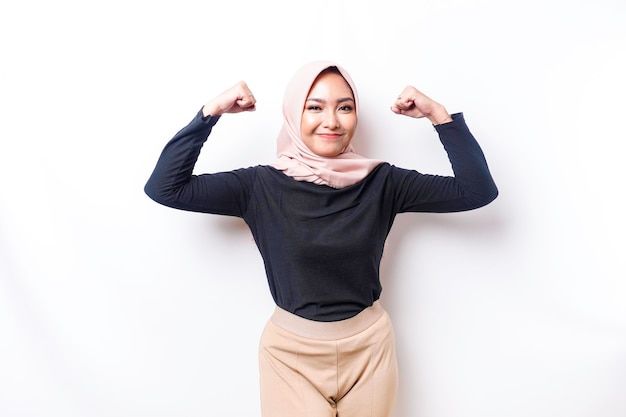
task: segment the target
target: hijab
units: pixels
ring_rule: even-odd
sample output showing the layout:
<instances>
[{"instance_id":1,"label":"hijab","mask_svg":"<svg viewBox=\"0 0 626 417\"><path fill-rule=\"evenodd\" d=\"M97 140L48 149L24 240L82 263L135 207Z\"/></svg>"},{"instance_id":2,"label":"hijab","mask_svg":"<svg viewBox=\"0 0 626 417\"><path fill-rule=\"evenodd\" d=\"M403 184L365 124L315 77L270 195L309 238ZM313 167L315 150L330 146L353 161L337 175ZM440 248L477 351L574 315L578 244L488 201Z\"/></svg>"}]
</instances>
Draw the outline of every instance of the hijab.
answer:
<instances>
[{"instance_id":1,"label":"hijab","mask_svg":"<svg viewBox=\"0 0 626 417\"><path fill-rule=\"evenodd\" d=\"M351 88L354 98L357 114L359 110L358 96L353 80L347 71L339 65L331 61L314 61L303 66L296 72L287 86L283 101L283 125L279 133L277 141L277 160L271 166L299 181L304 181L327 185L334 188L343 188L357 183L367 176L381 161L369 159L357 154L351 144L340 154L334 157L323 157L314 153L304 144L300 132L300 127L304 105L313 84L322 71L330 67L336 67Z\"/></svg>"}]
</instances>

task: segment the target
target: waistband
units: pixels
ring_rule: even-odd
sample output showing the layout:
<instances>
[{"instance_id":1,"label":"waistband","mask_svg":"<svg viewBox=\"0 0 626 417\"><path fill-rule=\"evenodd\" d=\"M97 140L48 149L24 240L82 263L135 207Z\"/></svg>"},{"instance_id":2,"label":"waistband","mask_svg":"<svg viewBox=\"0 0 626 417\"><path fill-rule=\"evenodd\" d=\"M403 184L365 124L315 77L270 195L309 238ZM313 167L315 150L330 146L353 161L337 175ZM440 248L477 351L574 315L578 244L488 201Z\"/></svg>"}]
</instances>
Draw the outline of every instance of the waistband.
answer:
<instances>
[{"instance_id":1,"label":"waistband","mask_svg":"<svg viewBox=\"0 0 626 417\"><path fill-rule=\"evenodd\" d=\"M306 319L289 312L277 306L271 316L270 321L279 327L298 336L318 340L336 340L346 338L357 334L367 329L382 317L385 313L384 309L377 300L372 306L368 307L355 316L344 320L329 322L323 322Z\"/></svg>"}]
</instances>

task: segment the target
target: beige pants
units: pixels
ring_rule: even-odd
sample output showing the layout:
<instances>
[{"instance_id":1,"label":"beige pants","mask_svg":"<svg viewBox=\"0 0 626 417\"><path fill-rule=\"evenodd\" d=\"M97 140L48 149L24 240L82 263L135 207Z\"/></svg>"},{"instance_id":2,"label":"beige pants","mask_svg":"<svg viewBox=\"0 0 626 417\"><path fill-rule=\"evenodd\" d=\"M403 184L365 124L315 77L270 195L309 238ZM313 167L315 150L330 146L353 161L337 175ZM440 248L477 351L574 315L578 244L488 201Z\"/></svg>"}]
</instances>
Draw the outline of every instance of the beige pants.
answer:
<instances>
[{"instance_id":1,"label":"beige pants","mask_svg":"<svg viewBox=\"0 0 626 417\"><path fill-rule=\"evenodd\" d=\"M394 333L389 317L380 304L376 303L355 317L338 322L323 323L306 320L278 308L266 326L260 341L259 362L260 367L261 409L263 417L391 417L397 386L397 368Z\"/></svg>"}]
</instances>

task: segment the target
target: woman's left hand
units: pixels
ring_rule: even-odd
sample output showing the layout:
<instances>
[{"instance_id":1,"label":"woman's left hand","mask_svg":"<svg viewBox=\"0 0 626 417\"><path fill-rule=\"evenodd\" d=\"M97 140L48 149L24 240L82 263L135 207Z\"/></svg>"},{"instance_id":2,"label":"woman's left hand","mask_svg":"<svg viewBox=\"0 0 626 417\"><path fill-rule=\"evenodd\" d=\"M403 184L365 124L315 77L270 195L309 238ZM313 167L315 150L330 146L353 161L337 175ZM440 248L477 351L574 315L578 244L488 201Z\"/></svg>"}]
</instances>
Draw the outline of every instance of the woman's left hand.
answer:
<instances>
[{"instance_id":1,"label":"woman's left hand","mask_svg":"<svg viewBox=\"0 0 626 417\"><path fill-rule=\"evenodd\" d=\"M452 118L443 105L433 100L418 90L414 87L409 85L405 87L391 107L391 109L394 113L404 115L415 118L428 118L434 126L452 121Z\"/></svg>"}]
</instances>

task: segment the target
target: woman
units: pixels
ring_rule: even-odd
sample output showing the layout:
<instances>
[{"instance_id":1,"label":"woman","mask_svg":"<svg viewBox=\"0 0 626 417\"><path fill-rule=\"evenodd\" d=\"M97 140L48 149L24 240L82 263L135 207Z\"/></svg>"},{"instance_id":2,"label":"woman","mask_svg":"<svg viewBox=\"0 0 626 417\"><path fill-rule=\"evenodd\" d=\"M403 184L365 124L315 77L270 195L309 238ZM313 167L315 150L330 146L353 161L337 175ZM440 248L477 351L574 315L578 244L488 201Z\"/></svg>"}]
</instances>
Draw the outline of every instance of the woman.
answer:
<instances>
[{"instance_id":1,"label":"woman","mask_svg":"<svg viewBox=\"0 0 626 417\"><path fill-rule=\"evenodd\" d=\"M303 66L294 76L286 89L283 107L284 123L278 137L278 159L272 164L212 174L193 175L192 171L203 144L222 114L255 111L256 99L243 81L206 103L196 117L167 144L145 188L146 193L157 202L177 209L241 217L249 226L263 259L269 286L276 308L262 335L259 354L262 414L266 417L335 416L382 417L391 415L396 392L397 368L393 330L388 315L378 301L381 293L379 270L384 244L396 214L404 212L456 212L482 207L497 197L497 191L481 149L466 126L462 113L450 115L444 107L411 86L405 88L390 108L393 112L415 118L427 118L435 126L453 167L454 176L426 175L358 155L350 145L356 130L359 106L356 87L347 71L335 62L317 61Z\"/></svg>"}]
</instances>

